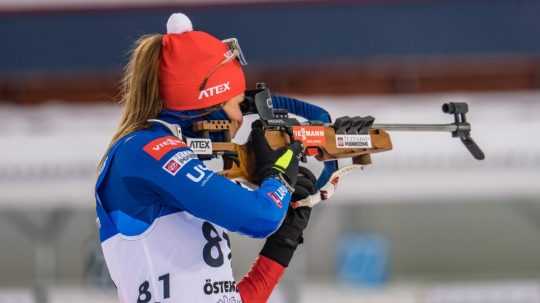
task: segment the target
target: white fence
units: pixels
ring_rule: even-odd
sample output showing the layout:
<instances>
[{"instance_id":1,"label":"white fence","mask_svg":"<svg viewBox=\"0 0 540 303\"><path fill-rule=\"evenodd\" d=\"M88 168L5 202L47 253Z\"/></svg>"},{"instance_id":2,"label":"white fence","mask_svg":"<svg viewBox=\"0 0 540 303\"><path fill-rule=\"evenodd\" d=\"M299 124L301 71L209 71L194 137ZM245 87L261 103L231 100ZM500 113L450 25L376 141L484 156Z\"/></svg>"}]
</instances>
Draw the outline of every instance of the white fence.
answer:
<instances>
[{"instance_id":1,"label":"white fence","mask_svg":"<svg viewBox=\"0 0 540 303\"><path fill-rule=\"evenodd\" d=\"M218 5L244 3L258 3L262 2L267 3L278 2L285 2L285 0L154 0L156 1L148 0L0 0L0 11L23 10L55 9L78 8L93 8L100 7L104 8L113 7L124 6L128 7L133 6L145 6L149 5L153 6L162 5ZM311 0L302 0L305 2L309 2Z\"/></svg>"}]
</instances>

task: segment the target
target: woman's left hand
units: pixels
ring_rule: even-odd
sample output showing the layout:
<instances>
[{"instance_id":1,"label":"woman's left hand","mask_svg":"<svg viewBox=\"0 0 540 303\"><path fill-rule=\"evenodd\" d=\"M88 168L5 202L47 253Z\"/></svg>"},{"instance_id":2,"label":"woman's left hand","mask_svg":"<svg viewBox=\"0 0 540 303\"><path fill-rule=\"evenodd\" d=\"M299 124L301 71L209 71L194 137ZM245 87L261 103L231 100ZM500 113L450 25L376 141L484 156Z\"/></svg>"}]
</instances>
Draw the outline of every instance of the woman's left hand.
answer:
<instances>
[{"instance_id":1,"label":"woman's left hand","mask_svg":"<svg viewBox=\"0 0 540 303\"><path fill-rule=\"evenodd\" d=\"M330 177L327 183L318 190L312 191L310 195L305 195L304 187L299 190L298 199L294 200L294 194L291 205L293 208L304 207L312 207L318 204L319 202L330 199L333 196L337 189L340 179L351 172L358 169L362 169L362 165L352 164L341 168L334 172Z\"/></svg>"},{"instance_id":2,"label":"woman's left hand","mask_svg":"<svg viewBox=\"0 0 540 303\"><path fill-rule=\"evenodd\" d=\"M304 199L308 197L317 193L316 182L316 178L314 174L310 170L305 167L300 166L298 172L296 185L294 187L294 191L291 200L293 203Z\"/></svg>"}]
</instances>

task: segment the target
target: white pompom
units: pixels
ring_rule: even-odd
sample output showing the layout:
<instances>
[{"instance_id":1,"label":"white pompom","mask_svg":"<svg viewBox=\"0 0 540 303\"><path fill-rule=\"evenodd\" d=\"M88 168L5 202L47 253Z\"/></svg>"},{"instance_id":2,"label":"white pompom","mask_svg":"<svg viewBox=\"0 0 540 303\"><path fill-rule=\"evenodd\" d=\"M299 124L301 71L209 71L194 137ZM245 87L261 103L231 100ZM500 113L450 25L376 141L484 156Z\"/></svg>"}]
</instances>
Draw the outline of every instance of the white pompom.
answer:
<instances>
[{"instance_id":1,"label":"white pompom","mask_svg":"<svg viewBox=\"0 0 540 303\"><path fill-rule=\"evenodd\" d=\"M186 32L192 31L193 30L193 26L191 21L185 14L181 13L173 13L169 18L167 22L167 33L170 34L180 34Z\"/></svg>"}]
</instances>

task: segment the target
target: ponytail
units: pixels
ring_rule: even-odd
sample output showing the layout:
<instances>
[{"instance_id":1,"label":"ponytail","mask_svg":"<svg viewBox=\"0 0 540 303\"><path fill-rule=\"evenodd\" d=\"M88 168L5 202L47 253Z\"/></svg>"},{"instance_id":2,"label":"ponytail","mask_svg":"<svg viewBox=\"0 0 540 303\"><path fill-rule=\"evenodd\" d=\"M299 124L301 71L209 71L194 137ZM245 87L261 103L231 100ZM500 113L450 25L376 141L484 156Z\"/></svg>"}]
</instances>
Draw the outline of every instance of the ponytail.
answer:
<instances>
[{"instance_id":1,"label":"ponytail","mask_svg":"<svg viewBox=\"0 0 540 303\"><path fill-rule=\"evenodd\" d=\"M158 77L159 71L160 56L162 44L162 35L158 34L144 35L137 41L131 53L130 60L125 69L123 78L121 84L121 97L120 102L123 106L123 111L119 125L109 144L108 149L118 140L128 134L144 128L148 126L147 120L156 118L162 109L163 105L159 95L159 81ZM104 164L105 156L100 160L99 167Z\"/></svg>"}]
</instances>

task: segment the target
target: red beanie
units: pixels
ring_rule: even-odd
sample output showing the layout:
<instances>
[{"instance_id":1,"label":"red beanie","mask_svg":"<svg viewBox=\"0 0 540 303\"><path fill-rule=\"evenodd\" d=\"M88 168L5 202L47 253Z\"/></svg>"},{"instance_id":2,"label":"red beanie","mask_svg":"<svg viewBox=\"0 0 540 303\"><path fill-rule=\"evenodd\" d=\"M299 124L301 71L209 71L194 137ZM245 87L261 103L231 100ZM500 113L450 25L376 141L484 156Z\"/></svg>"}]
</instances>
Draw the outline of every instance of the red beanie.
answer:
<instances>
[{"instance_id":1,"label":"red beanie","mask_svg":"<svg viewBox=\"0 0 540 303\"><path fill-rule=\"evenodd\" d=\"M165 108L173 110L187 110L207 108L224 102L244 92L246 88L244 73L238 60L232 60L220 66L226 57L229 50L226 44L209 34L201 31L192 31L191 21L184 14L173 14L169 19L167 26L168 34L163 35L159 76L160 96L164 102ZM206 83L202 84L207 79Z\"/></svg>"}]
</instances>

